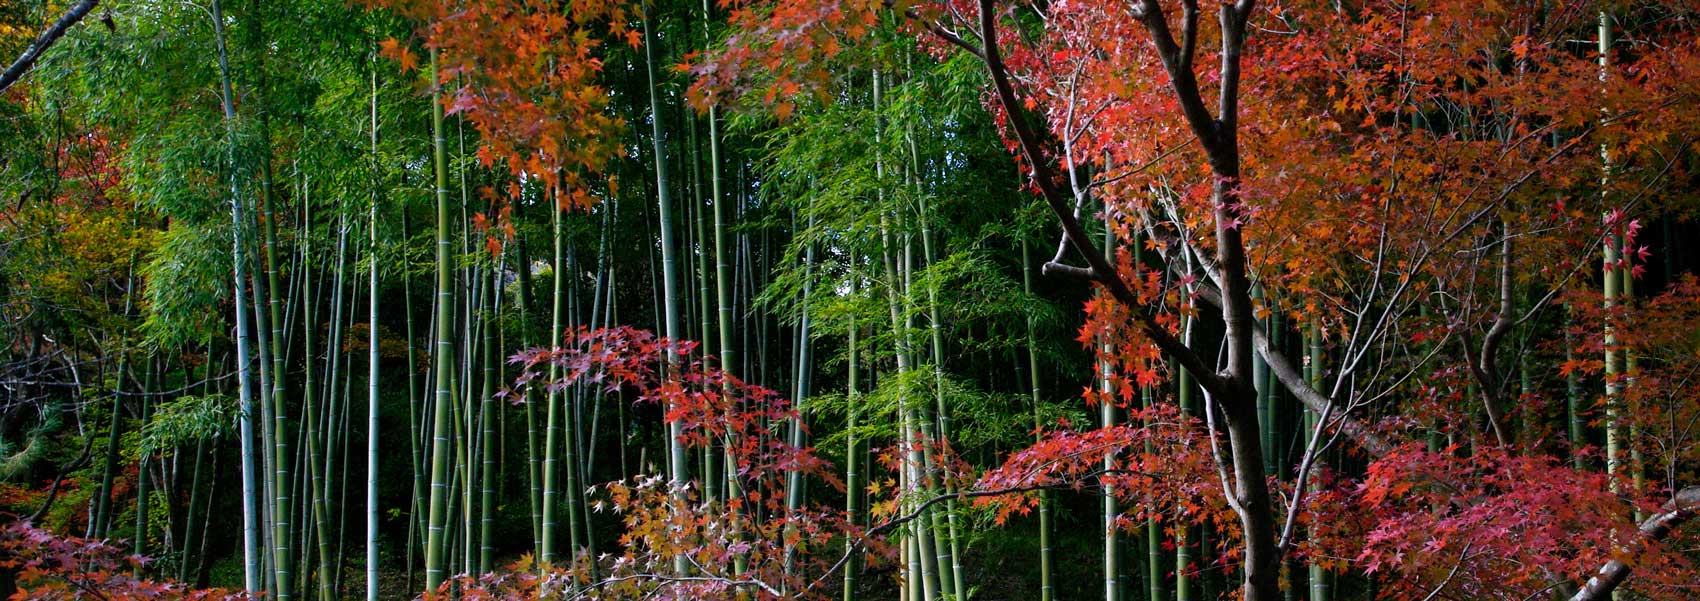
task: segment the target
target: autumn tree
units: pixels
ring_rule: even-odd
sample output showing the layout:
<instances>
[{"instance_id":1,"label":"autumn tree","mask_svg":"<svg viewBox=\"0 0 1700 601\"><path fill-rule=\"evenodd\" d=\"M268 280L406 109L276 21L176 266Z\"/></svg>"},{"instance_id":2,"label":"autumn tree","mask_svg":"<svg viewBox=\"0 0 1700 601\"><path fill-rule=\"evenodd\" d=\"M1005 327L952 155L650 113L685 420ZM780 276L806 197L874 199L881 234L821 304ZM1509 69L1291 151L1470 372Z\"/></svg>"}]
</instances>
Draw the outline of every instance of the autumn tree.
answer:
<instances>
[{"instance_id":1,"label":"autumn tree","mask_svg":"<svg viewBox=\"0 0 1700 601\"><path fill-rule=\"evenodd\" d=\"M1172 359L1202 389L1224 504L1236 514L1244 598L1274 599L1281 556L1293 551L1304 491L1330 442L1343 437L1372 457L1396 456L1397 436L1373 419L1412 379L1453 364L1451 357L1402 351L1411 329L1435 328L1435 349L1459 345L1470 381L1455 439L1492 449L1512 446L1504 340L1585 271L1591 239L1607 234L1571 212L1598 201L1599 145L1647 152L1639 162L1618 157L1606 182L1615 190L1655 190L1670 174L1670 125L1693 121L1669 111L1690 93L1670 79L1600 77L1593 56L1568 42L1595 22L1585 10L1484 9L1464 3L1264 6L1254 2L1102 5L1075 3L1023 8L967 3L780 2L740 5L730 17L743 34L694 68L703 102L757 96L785 108L799 89L818 89L832 60L882 27L899 27L937 54L968 53L984 66L989 107L1005 127L1006 140L1063 229L1063 241L1045 273L1100 285L1113 301L1089 305L1090 333L1115 340L1103 358L1117 366L1109 402L1125 404L1164 373L1158 358ZM1253 378L1258 361L1314 415L1318 434L1297 461L1295 492L1284 509L1272 499ZM1276 310L1317 330L1334 364L1314 380L1254 322ZM1129 249L1106 257L1081 219L1093 199L1123 241L1155 251L1156 262L1136 261ZM1635 52L1629 72L1657 74L1687 57L1686 42ZM1189 343L1179 333L1180 316L1200 313L1219 325L1220 337ZM1690 28L1648 22L1645 34L1691 41ZM1601 100L1602 105L1567 101L1585 91ZM1419 313L1446 316L1428 327Z\"/></svg>"}]
</instances>

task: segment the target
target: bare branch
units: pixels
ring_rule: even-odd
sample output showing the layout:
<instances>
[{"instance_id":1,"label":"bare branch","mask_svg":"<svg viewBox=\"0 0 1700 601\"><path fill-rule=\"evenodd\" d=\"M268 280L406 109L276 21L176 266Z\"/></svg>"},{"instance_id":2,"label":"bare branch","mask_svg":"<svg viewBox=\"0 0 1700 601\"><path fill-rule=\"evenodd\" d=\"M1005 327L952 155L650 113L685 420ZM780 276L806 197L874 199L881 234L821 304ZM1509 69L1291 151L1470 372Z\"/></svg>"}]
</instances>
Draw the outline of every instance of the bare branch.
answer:
<instances>
[{"instance_id":1,"label":"bare branch","mask_svg":"<svg viewBox=\"0 0 1700 601\"><path fill-rule=\"evenodd\" d=\"M98 4L99 0L80 0L34 40L21 56L12 63L0 76L0 92L3 92L19 80L30 70L45 50L61 38L71 27L82 19Z\"/></svg>"},{"instance_id":2,"label":"bare branch","mask_svg":"<svg viewBox=\"0 0 1700 601\"><path fill-rule=\"evenodd\" d=\"M1086 281L1098 281L1098 276L1092 269L1075 266L1053 261L1042 264L1041 273L1045 275L1056 275Z\"/></svg>"},{"instance_id":3,"label":"bare branch","mask_svg":"<svg viewBox=\"0 0 1700 601\"><path fill-rule=\"evenodd\" d=\"M1215 121L1203 103L1195 73L1182 62L1186 59L1181 47L1176 41L1161 7L1155 0L1142 0L1138 11L1162 62L1183 113L1190 127L1209 153L1214 156L1217 143L1217 127Z\"/></svg>"},{"instance_id":4,"label":"bare branch","mask_svg":"<svg viewBox=\"0 0 1700 601\"><path fill-rule=\"evenodd\" d=\"M1031 170L1031 178L1061 224L1066 235L1077 251L1085 258L1090 270L1118 302L1135 309L1133 313L1146 336L1163 351L1174 357L1185 369L1194 374L1202 387L1218 395L1225 392L1223 379L1193 350L1179 340L1146 311L1138 310L1139 298L1119 276L1115 268L1085 233L1085 229L1074 215L1070 196L1056 186L1055 175L1047 162L1038 136L1023 118L1022 105L1017 97L997 45L996 30L996 12L992 0L980 0L980 31L984 46L983 61L993 82L995 95L1009 116L1008 122L1014 131Z\"/></svg>"},{"instance_id":5,"label":"bare branch","mask_svg":"<svg viewBox=\"0 0 1700 601\"><path fill-rule=\"evenodd\" d=\"M949 43L958 47L977 57L985 59L985 53L981 48L963 38L958 34L944 27L935 21L924 18L914 7L905 11L905 17L922 25L925 29Z\"/></svg>"}]
</instances>

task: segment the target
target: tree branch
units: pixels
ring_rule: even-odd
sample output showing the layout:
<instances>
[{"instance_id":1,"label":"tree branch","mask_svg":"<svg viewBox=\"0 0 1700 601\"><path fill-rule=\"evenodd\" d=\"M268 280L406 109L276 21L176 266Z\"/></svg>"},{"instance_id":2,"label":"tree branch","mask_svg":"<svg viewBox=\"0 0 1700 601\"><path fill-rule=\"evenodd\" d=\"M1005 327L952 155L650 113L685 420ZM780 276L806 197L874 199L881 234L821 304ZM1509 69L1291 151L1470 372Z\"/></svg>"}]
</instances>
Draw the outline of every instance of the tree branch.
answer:
<instances>
[{"instance_id":1,"label":"tree branch","mask_svg":"<svg viewBox=\"0 0 1700 601\"><path fill-rule=\"evenodd\" d=\"M80 21L98 4L99 0L80 0L34 40L21 56L12 63L0 76L0 92L3 92L16 82L31 69L44 51L62 37L70 27Z\"/></svg>"},{"instance_id":2,"label":"tree branch","mask_svg":"<svg viewBox=\"0 0 1700 601\"><path fill-rule=\"evenodd\" d=\"M1060 223L1069 242L1088 262L1088 271L1120 302L1130 307L1142 330L1151 341L1195 376L1202 388L1220 396L1225 392L1223 380L1200 355L1179 340L1148 313L1141 309L1138 297L1121 279L1116 269L1090 239L1080 221L1074 217L1069 196L1057 187L1055 174L1046 162L1038 136L1022 118L1023 108L1017 97L998 48L996 34L996 13L992 0L980 0L980 32L984 45L981 57L993 82L995 95L1008 116L1008 122L1014 131L1031 170L1031 178Z\"/></svg>"},{"instance_id":3,"label":"tree branch","mask_svg":"<svg viewBox=\"0 0 1700 601\"><path fill-rule=\"evenodd\" d=\"M861 536L852 538L844 554L815 580L811 587L819 584L845 566L847 562L866 547L869 539L891 531L899 526L919 518L934 505L952 500L999 496L1044 490L1058 487L1052 484L1020 486L1000 489L959 492L933 496L920 503L911 511L901 516L895 517L868 530Z\"/></svg>"},{"instance_id":4,"label":"tree branch","mask_svg":"<svg viewBox=\"0 0 1700 601\"><path fill-rule=\"evenodd\" d=\"M920 24L925 29L949 43L958 47L981 59L985 59L985 53L981 48L966 40L958 34L947 29L935 21L925 18L914 8L910 8L903 12L905 17Z\"/></svg>"},{"instance_id":5,"label":"tree branch","mask_svg":"<svg viewBox=\"0 0 1700 601\"><path fill-rule=\"evenodd\" d=\"M1190 67L1188 55L1176 41L1169 27L1166 14L1156 0L1142 0L1138 10L1157 50L1183 113L1189 125L1208 153L1214 157L1216 147L1217 129L1215 121L1202 101L1196 75Z\"/></svg>"},{"instance_id":6,"label":"tree branch","mask_svg":"<svg viewBox=\"0 0 1700 601\"><path fill-rule=\"evenodd\" d=\"M1473 376L1477 379L1483 392L1483 404L1492 430L1500 446L1507 446L1510 440L1504 428L1503 402L1496 354L1500 343L1516 322L1514 315L1512 268L1513 251L1510 224L1503 224L1504 232L1501 244L1501 264L1499 288L1499 310L1488 332L1484 335L1477 358L1469 362ZM1464 337L1467 354L1469 338L1467 330Z\"/></svg>"},{"instance_id":7,"label":"tree branch","mask_svg":"<svg viewBox=\"0 0 1700 601\"><path fill-rule=\"evenodd\" d=\"M1222 42L1221 57L1217 134L1219 139L1226 136L1228 144L1217 150L1221 152L1231 151L1237 153L1237 142L1233 141L1237 127L1237 120L1241 56L1245 38L1244 34L1246 19L1252 4L1252 0L1242 0L1242 6L1234 6L1224 2L1220 8L1219 15Z\"/></svg>"},{"instance_id":8,"label":"tree branch","mask_svg":"<svg viewBox=\"0 0 1700 601\"><path fill-rule=\"evenodd\" d=\"M1055 275L1085 281L1098 281L1098 276L1092 269L1080 267L1053 261L1044 263L1041 267L1041 273L1045 275Z\"/></svg>"},{"instance_id":9,"label":"tree branch","mask_svg":"<svg viewBox=\"0 0 1700 601\"><path fill-rule=\"evenodd\" d=\"M25 522L35 522L44 517L55 501L67 473L73 470L81 469L89 459L95 437L90 435L85 441L85 445L79 456L68 464L61 466L55 475L45 499L40 507L27 518Z\"/></svg>"},{"instance_id":10,"label":"tree branch","mask_svg":"<svg viewBox=\"0 0 1700 601\"><path fill-rule=\"evenodd\" d=\"M1254 348L1263 359L1281 384L1309 409L1319 415L1331 414L1333 402L1331 398L1312 387L1299 369L1285 354L1271 346L1271 341L1262 329L1252 328ZM1356 442L1374 457L1382 457L1392 452L1394 446L1378 434L1343 413L1339 417L1339 427L1342 433ZM1220 307L1221 297L1218 291L1208 286L1198 286L1196 296Z\"/></svg>"},{"instance_id":11,"label":"tree branch","mask_svg":"<svg viewBox=\"0 0 1700 601\"><path fill-rule=\"evenodd\" d=\"M1645 520L1639 527L1640 540L1637 544L1662 540L1693 517L1700 508L1700 485L1680 490L1661 508L1661 512ZM1610 598L1614 589L1628 578L1633 568L1622 559L1613 559L1600 568L1576 594L1571 597L1569 601L1602 601Z\"/></svg>"}]
</instances>

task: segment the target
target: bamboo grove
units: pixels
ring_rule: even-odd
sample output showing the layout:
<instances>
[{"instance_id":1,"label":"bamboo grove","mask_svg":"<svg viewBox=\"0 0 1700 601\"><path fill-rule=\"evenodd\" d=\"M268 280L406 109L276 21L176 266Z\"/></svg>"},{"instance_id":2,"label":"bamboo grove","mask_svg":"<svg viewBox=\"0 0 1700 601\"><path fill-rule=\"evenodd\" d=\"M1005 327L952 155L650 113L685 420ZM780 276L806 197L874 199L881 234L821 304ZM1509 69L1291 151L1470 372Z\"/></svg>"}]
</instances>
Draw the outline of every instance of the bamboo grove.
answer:
<instances>
[{"instance_id":1,"label":"bamboo grove","mask_svg":"<svg viewBox=\"0 0 1700 601\"><path fill-rule=\"evenodd\" d=\"M1700 506L1700 254L1692 244L1700 178L1700 6L1691 2L1235 1L758 0L621 2L613 0L15 0L0 10L0 269L0 597L61 599L1011 599L1136 601L1402 599L1700 599L1693 515Z\"/></svg>"}]
</instances>

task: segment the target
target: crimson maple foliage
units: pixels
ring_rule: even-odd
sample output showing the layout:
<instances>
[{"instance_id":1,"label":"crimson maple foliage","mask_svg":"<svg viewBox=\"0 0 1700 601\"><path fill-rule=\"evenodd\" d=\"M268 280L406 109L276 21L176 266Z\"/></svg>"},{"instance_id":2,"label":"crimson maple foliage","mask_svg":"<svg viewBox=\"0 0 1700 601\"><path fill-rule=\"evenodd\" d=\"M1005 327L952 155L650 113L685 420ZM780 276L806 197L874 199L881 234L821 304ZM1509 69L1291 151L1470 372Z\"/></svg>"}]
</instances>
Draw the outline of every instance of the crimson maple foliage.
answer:
<instances>
[{"instance_id":1,"label":"crimson maple foliage","mask_svg":"<svg viewBox=\"0 0 1700 601\"><path fill-rule=\"evenodd\" d=\"M1586 574L1599 566L1598 551L1634 538L1636 525L1609 489L1604 473L1576 471L1547 456L1516 456L1499 449L1486 449L1462 458L1454 447L1432 453L1413 443L1371 464L1362 482L1343 482L1312 500L1310 556L1332 559L1336 570L1352 565L1384 583L1383 595L1393 597L1423 596L1438 588L1473 598L1506 598L1549 587L1555 574ZM1681 556L1656 546L1638 550L1637 565L1652 566L1656 581L1691 572Z\"/></svg>"},{"instance_id":2,"label":"crimson maple foliage","mask_svg":"<svg viewBox=\"0 0 1700 601\"><path fill-rule=\"evenodd\" d=\"M147 562L147 558L127 554L103 541L60 536L38 528L26 521L17 521L0 530L0 569L14 573L17 588L10 599L97 599L113 601L155 600L206 601L251 599L249 594L218 589L195 589L185 584L136 577L137 569Z\"/></svg>"},{"instance_id":3,"label":"crimson maple foliage","mask_svg":"<svg viewBox=\"0 0 1700 601\"><path fill-rule=\"evenodd\" d=\"M459 590L473 598L527 599L573 589L590 598L824 598L838 583L826 578L844 558L846 540L873 546L879 556L884 546L868 541L860 528L835 509L811 506L793 510L785 505L785 475L795 471L843 490L830 466L810 449L793 446L772 427L796 416L794 405L773 391L740 380L713 366L712 358L695 353L697 342L670 340L647 331L624 326L612 328L579 327L565 332L560 346L523 350L509 360L523 369L513 388L500 394L522 403L526 386L560 390L576 385L632 394L636 402L668 408L664 420L682 425L682 440L689 449L725 449L735 462L736 494L710 502L698 495L699 481L673 485L664 476L647 475L593 486L591 511L620 517L625 528L619 552L598 557L580 556L538 574L528 558L510 567L510 573L463 576L446 582L442 591ZM668 374L661 369L670 351L690 358ZM687 574L674 573L672 562L683 555L693 570ZM558 370L555 380L546 378L550 366Z\"/></svg>"}]
</instances>

